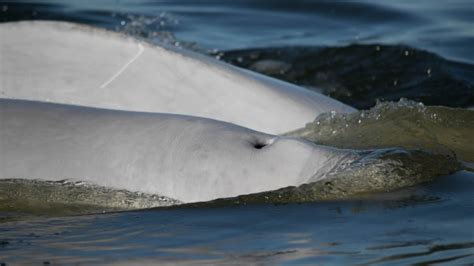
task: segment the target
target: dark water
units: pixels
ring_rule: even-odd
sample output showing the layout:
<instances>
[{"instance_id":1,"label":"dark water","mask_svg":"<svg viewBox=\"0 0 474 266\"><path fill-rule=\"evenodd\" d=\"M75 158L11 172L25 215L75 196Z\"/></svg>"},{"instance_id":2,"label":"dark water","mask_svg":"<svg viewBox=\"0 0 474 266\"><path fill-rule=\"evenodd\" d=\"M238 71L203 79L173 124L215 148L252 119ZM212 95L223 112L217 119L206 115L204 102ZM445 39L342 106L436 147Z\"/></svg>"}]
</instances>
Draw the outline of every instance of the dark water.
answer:
<instances>
[{"instance_id":1,"label":"dark water","mask_svg":"<svg viewBox=\"0 0 474 266\"><path fill-rule=\"evenodd\" d=\"M464 109L474 107L474 2L470 1L302 1L193 1L46 0L42 1L0 1L0 22L30 19L62 20L82 23L127 33L154 43L162 42L205 53L225 61L316 90L361 109L373 108L377 100L395 100L406 98L417 102L404 101L393 105L380 104L371 110L348 116L323 116L297 134L315 142L351 148L384 148L393 146L452 152L471 169L474 156L474 112ZM472 265L474 259L474 173L464 170L421 184L385 193L368 194L357 199L335 200L297 204L283 204L278 200L255 204L243 201L238 204L222 204L80 216L63 216L101 210L96 208L86 209L80 206L62 206L32 205L19 211L16 205L5 208L0 198L0 264L40 263L193 264L347 264L422 265L439 264Z\"/></svg>"},{"instance_id":2,"label":"dark water","mask_svg":"<svg viewBox=\"0 0 474 266\"><path fill-rule=\"evenodd\" d=\"M231 51L220 53L221 58L227 62L300 85L327 95L360 109L366 109L375 105L376 100L395 101L403 97L430 105L439 105L455 107L467 107L474 106L474 65L462 63L445 59L434 53L402 45L360 44L351 44L343 47L302 47L264 48Z\"/></svg>"}]
</instances>

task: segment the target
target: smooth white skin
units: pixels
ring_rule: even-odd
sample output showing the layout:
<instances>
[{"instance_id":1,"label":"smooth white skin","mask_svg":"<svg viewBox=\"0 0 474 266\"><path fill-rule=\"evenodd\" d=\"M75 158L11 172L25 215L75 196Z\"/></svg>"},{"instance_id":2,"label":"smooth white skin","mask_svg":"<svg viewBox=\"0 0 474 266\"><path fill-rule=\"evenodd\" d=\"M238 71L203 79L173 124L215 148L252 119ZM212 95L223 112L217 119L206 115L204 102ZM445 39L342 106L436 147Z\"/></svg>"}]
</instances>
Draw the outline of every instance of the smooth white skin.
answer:
<instances>
[{"instance_id":1,"label":"smooth white skin","mask_svg":"<svg viewBox=\"0 0 474 266\"><path fill-rule=\"evenodd\" d=\"M337 164L347 155L346 151L316 145L302 140L271 135L258 132L232 124L208 119L178 115L116 111L36 102L0 99L0 178L40 179L53 181L66 179L82 181L109 187L162 195L186 202L202 201L270 190L310 182L321 176L318 172L325 171ZM255 144L267 145L260 149L255 148Z\"/></svg>"},{"instance_id":2,"label":"smooth white skin","mask_svg":"<svg viewBox=\"0 0 474 266\"><path fill-rule=\"evenodd\" d=\"M237 124L260 131L275 134L285 133L302 127L323 112L335 111L340 112L351 112L355 109L325 96L301 88L297 86L232 66L211 58L183 50L155 46L120 34L71 23L59 22L32 21L0 24L0 97L5 98L45 101L68 104L114 109L183 114L211 118Z\"/></svg>"}]
</instances>

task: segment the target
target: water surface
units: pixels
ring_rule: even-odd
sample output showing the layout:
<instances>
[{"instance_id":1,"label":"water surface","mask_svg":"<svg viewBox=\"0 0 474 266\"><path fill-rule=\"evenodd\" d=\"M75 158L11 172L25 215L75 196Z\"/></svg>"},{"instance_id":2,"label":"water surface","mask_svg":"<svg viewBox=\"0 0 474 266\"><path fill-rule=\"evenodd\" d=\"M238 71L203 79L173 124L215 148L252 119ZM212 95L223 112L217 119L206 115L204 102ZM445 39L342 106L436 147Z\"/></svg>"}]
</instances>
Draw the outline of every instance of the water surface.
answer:
<instances>
[{"instance_id":1,"label":"water surface","mask_svg":"<svg viewBox=\"0 0 474 266\"><path fill-rule=\"evenodd\" d=\"M20 1L0 1L0 22L35 19L71 21L122 32L153 43L165 43L207 54L222 60L321 92L365 111L350 115L325 114L299 131L289 133L318 143L356 149L394 149L405 158L404 163L418 162L414 154L403 150L423 150L422 168L392 168L371 160L373 168L361 167L338 180L363 180L362 184L376 184L379 179L404 181L346 198L353 187L341 181L327 191L327 185L247 196L196 205L117 212L111 211L175 204L170 199L68 183L2 183L0 199L0 262L8 265L20 263L85 264L110 263L119 264L144 263L195 264L300 264L469 265L474 263L474 175L472 171L474 147L473 127L474 85L474 4L470 1L399 1L395 2L365 1L234 1L60 0ZM344 197L321 198L307 196L318 189ZM418 179L436 168L443 176ZM410 172L405 169L425 169L420 172ZM388 99L396 103L375 103ZM462 165L449 164L454 160Z\"/></svg>"}]
</instances>

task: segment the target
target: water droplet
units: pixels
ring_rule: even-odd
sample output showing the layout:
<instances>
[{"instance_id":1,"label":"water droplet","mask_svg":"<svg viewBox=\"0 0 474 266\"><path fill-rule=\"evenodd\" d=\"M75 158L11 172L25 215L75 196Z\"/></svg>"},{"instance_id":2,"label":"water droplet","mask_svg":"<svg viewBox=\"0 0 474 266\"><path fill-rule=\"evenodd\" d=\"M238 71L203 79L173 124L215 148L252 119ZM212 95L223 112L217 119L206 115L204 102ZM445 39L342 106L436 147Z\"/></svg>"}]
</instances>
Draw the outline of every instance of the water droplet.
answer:
<instances>
[{"instance_id":1,"label":"water droplet","mask_svg":"<svg viewBox=\"0 0 474 266\"><path fill-rule=\"evenodd\" d=\"M119 23L123 26L126 24L126 21L123 20Z\"/></svg>"},{"instance_id":2,"label":"water droplet","mask_svg":"<svg viewBox=\"0 0 474 266\"><path fill-rule=\"evenodd\" d=\"M409 51L407 50L405 50L404 55L407 56L409 55Z\"/></svg>"}]
</instances>

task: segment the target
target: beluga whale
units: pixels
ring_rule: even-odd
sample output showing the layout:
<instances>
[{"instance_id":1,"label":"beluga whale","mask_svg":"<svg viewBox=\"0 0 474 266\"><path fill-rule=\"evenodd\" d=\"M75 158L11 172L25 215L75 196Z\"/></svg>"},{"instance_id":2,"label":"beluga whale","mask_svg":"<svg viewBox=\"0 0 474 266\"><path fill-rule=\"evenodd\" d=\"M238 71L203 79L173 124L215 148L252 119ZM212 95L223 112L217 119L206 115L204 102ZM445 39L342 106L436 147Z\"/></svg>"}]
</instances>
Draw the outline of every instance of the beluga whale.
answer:
<instances>
[{"instance_id":1,"label":"beluga whale","mask_svg":"<svg viewBox=\"0 0 474 266\"><path fill-rule=\"evenodd\" d=\"M54 181L65 180L80 181L117 189L161 195L183 202L196 202L260 192L317 181L332 169L351 158L351 151L316 145L305 140L277 135L301 128L320 114L326 112L355 112L353 108L330 98L278 80L235 67L211 58L181 49L153 45L122 34L72 23L44 21L0 23L0 179L20 179Z\"/></svg>"},{"instance_id":2,"label":"beluga whale","mask_svg":"<svg viewBox=\"0 0 474 266\"><path fill-rule=\"evenodd\" d=\"M232 123L256 130L272 134L281 134L301 128L323 112L353 112L355 109L323 95L309 91L300 87L246 70L235 67L210 57L174 47L157 46L119 33L68 22L38 21L0 23L0 98L44 101L92 107L134 111L168 113L205 117Z\"/></svg>"},{"instance_id":3,"label":"beluga whale","mask_svg":"<svg viewBox=\"0 0 474 266\"><path fill-rule=\"evenodd\" d=\"M349 151L314 144L305 140L262 133L230 123L198 117L170 114L122 111L31 101L0 99L0 179L20 179L53 181L68 180L85 182L96 185L164 196L186 203L216 199L266 191L313 182L324 178L324 174L352 157Z\"/></svg>"}]
</instances>

